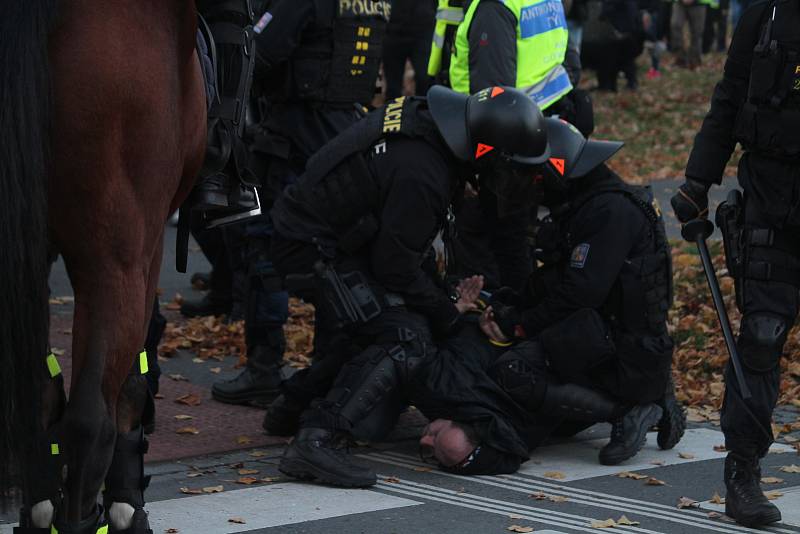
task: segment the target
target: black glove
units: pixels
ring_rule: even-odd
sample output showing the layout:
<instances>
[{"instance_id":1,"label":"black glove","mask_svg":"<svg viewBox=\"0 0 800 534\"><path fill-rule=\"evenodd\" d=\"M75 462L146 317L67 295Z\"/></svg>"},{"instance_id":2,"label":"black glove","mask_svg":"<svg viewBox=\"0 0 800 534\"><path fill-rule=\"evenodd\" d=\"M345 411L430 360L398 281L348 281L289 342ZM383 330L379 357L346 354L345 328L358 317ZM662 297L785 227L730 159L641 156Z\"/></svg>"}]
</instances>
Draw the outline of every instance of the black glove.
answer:
<instances>
[{"instance_id":1,"label":"black glove","mask_svg":"<svg viewBox=\"0 0 800 534\"><path fill-rule=\"evenodd\" d=\"M677 193L672 197L671 204L677 219L683 223L699 218L706 218L708 215L708 191L711 185L691 178L687 178L684 184L681 185Z\"/></svg>"},{"instance_id":2,"label":"black glove","mask_svg":"<svg viewBox=\"0 0 800 534\"><path fill-rule=\"evenodd\" d=\"M516 291L510 287L504 286L492 292L490 305L494 306L498 304L509 306L519 306L522 302L522 296Z\"/></svg>"},{"instance_id":3,"label":"black glove","mask_svg":"<svg viewBox=\"0 0 800 534\"><path fill-rule=\"evenodd\" d=\"M522 319L522 313L514 306L509 306L499 303L493 303L492 308L494 322L496 323L504 335L509 339L525 337L524 330L521 325Z\"/></svg>"}]
</instances>

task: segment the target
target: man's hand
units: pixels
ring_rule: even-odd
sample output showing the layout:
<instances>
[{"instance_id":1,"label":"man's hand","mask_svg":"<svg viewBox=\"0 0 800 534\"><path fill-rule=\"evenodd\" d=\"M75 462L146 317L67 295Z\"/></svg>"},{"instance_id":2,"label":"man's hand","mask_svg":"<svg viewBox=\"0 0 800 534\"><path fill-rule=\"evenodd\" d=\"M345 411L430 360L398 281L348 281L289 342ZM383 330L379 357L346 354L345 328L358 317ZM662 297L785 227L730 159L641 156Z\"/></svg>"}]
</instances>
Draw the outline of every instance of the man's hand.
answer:
<instances>
[{"instance_id":1,"label":"man's hand","mask_svg":"<svg viewBox=\"0 0 800 534\"><path fill-rule=\"evenodd\" d=\"M459 297L455 305L458 310L461 314L478 309L476 302L480 296L484 283L484 276L476 275L460 280L456 288Z\"/></svg>"},{"instance_id":2,"label":"man's hand","mask_svg":"<svg viewBox=\"0 0 800 534\"><path fill-rule=\"evenodd\" d=\"M482 314L479 320L479 325L484 334L492 341L496 343L505 344L510 342L510 339L505 335L497 324L494 319L494 313L492 308L490 305Z\"/></svg>"},{"instance_id":3,"label":"man's hand","mask_svg":"<svg viewBox=\"0 0 800 534\"><path fill-rule=\"evenodd\" d=\"M684 184L681 185L678 191L672 198L671 203L677 219L683 223L699 218L707 218L708 214L708 191L711 185L691 178L687 178Z\"/></svg>"}]
</instances>

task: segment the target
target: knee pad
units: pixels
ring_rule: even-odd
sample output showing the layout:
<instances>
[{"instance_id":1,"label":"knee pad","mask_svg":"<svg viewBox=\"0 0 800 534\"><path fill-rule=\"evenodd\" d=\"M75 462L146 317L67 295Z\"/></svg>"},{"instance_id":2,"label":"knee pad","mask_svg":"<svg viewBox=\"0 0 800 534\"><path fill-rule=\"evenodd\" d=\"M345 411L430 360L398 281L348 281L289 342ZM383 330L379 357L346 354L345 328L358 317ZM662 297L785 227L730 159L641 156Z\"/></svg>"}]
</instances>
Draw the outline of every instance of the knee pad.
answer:
<instances>
[{"instance_id":1,"label":"knee pad","mask_svg":"<svg viewBox=\"0 0 800 534\"><path fill-rule=\"evenodd\" d=\"M764 373L772 370L778 365L788 332L787 322L781 316L760 313L745 315L742 321L738 345L743 364L749 369L758 373Z\"/></svg>"}]
</instances>

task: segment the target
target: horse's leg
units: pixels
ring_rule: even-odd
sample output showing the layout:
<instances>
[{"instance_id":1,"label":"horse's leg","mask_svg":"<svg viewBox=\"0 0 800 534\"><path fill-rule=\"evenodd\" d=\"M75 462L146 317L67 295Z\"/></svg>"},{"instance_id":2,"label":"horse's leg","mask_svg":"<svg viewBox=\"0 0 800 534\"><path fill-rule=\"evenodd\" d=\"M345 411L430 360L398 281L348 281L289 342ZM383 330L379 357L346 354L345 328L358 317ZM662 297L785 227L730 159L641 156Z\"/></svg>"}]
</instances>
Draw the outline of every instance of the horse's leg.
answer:
<instances>
[{"instance_id":1,"label":"horse's leg","mask_svg":"<svg viewBox=\"0 0 800 534\"><path fill-rule=\"evenodd\" d=\"M147 380L141 368L141 362L137 361L124 383L117 402L117 438L113 459L105 480L104 502L107 510L107 517L112 528L118 531L132 529L131 532L141 532L149 528L144 507L144 491L148 481L144 474L144 455L147 450L147 443L142 424L142 418L149 396ZM142 340L146 335L152 307L147 305L152 303L155 296L162 256L163 234L158 240L151 262L145 298L147 313L143 325Z\"/></svg>"},{"instance_id":2,"label":"horse's leg","mask_svg":"<svg viewBox=\"0 0 800 534\"><path fill-rule=\"evenodd\" d=\"M54 518L54 506L57 502L61 486L62 466L60 451L58 427L66 403L63 376L57 367L50 361L47 372L49 380L45 382L41 396L39 431L35 439L35 446L27 452L25 462L26 468L25 499L23 516L21 518L21 524L37 528L50 528Z\"/></svg>"}]
</instances>

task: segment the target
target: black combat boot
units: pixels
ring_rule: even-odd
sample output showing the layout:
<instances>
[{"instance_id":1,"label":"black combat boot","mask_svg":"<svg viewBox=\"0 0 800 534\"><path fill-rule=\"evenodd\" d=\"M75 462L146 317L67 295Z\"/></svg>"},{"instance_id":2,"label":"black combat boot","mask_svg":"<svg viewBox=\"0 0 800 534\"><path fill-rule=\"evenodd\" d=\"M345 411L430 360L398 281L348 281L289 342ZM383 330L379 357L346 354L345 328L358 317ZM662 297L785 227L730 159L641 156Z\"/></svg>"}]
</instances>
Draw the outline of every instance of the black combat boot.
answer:
<instances>
[{"instance_id":1,"label":"black combat boot","mask_svg":"<svg viewBox=\"0 0 800 534\"><path fill-rule=\"evenodd\" d=\"M221 295L211 291L201 299L197 300L186 300L181 304L180 311L183 316L188 318L210 316L226 315L230 313L232 309L232 301L230 295Z\"/></svg>"},{"instance_id":2,"label":"black combat boot","mask_svg":"<svg viewBox=\"0 0 800 534\"><path fill-rule=\"evenodd\" d=\"M267 408L262 424L263 429L270 435L279 436L293 436L299 429L300 418L307 405L294 399L286 394L282 394L275 399Z\"/></svg>"},{"instance_id":3,"label":"black combat boot","mask_svg":"<svg viewBox=\"0 0 800 534\"><path fill-rule=\"evenodd\" d=\"M636 405L624 415L612 422L611 438L608 444L601 449L599 455L599 462L604 465L616 465L636 455L646 442L647 431L659 421L662 415L662 409L655 404Z\"/></svg>"},{"instance_id":4,"label":"black combat boot","mask_svg":"<svg viewBox=\"0 0 800 534\"><path fill-rule=\"evenodd\" d=\"M274 348L262 345L258 345L248 350L248 363L246 368L235 378L214 383L212 387L212 397L217 401L230 404L252 404L265 407L279 395L282 381L280 366L274 362Z\"/></svg>"},{"instance_id":5,"label":"black combat boot","mask_svg":"<svg viewBox=\"0 0 800 534\"><path fill-rule=\"evenodd\" d=\"M318 428L303 428L286 449L279 465L279 470L286 475L303 480L313 480L339 487L368 487L377 484L377 475L373 469L356 461L347 451L347 435Z\"/></svg>"},{"instance_id":6,"label":"black combat boot","mask_svg":"<svg viewBox=\"0 0 800 534\"><path fill-rule=\"evenodd\" d=\"M674 448L684 435L687 421L685 411L676 399L674 381L670 378L664 398L657 403L663 410L662 416L658 423L658 427L657 442L660 449L667 450Z\"/></svg>"},{"instance_id":7,"label":"black combat boot","mask_svg":"<svg viewBox=\"0 0 800 534\"><path fill-rule=\"evenodd\" d=\"M760 486L761 473L758 458L741 456L731 451L726 458L724 475L727 490L725 508L725 514L734 519L741 525L749 527L758 527L781 521L781 511L765 497Z\"/></svg>"}]
</instances>

